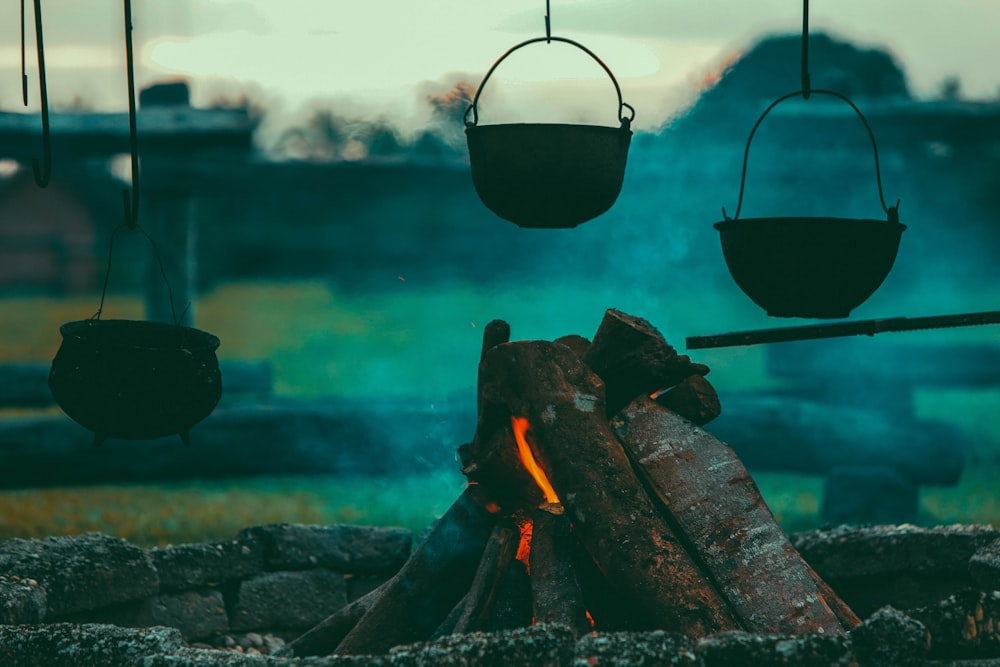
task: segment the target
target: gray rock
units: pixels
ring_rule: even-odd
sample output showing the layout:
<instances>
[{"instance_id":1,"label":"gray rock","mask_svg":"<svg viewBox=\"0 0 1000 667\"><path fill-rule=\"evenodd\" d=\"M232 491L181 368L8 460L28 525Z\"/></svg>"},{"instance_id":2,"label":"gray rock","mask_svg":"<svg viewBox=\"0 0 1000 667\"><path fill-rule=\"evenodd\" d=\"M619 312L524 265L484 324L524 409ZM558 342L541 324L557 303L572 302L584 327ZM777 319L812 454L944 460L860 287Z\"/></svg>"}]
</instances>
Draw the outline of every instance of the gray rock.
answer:
<instances>
[{"instance_id":1,"label":"gray rock","mask_svg":"<svg viewBox=\"0 0 1000 667\"><path fill-rule=\"evenodd\" d=\"M40 623L44 618L46 611L46 593L36 580L12 576L0 575L0 624L31 624Z\"/></svg>"},{"instance_id":2,"label":"gray rock","mask_svg":"<svg viewBox=\"0 0 1000 667\"><path fill-rule=\"evenodd\" d=\"M179 629L186 640L198 640L221 634L228 630L229 624L222 593L218 590L204 589L200 591L188 591L172 594L163 594L140 601L77 614L72 617L72 621L107 623L128 627L144 627L163 626Z\"/></svg>"},{"instance_id":3,"label":"gray rock","mask_svg":"<svg viewBox=\"0 0 1000 667\"><path fill-rule=\"evenodd\" d=\"M651 632L629 632L593 633L583 636L577 643L573 667L590 667L597 665L604 667L663 667L684 666L699 667L704 664L697 654L694 643L691 639L683 635L661 631Z\"/></svg>"},{"instance_id":4,"label":"gray rock","mask_svg":"<svg viewBox=\"0 0 1000 667\"><path fill-rule=\"evenodd\" d=\"M98 533L89 533L75 537L50 537L42 540L13 538L0 544L0 574L14 575L37 580L44 587L47 597L47 620L84 610L96 609L117 603L149 597L158 593L159 580L151 559L146 552L122 539Z\"/></svg>"},{"instance_id":5,"label":"gray rock","mask_svg":"<svg viewBox=\"0 0 1000 667\"><path fill-rule=\"evenodd\" d=\"M931 635L930 658L942 659L1000 658L1000 591L982 592L967 590L958 592L935 604L907 611L908 615L924 624Z\"/></svg>"},{"instance_id":6,"label":"gray rock","mask_svg":"<svg viewBox=\"0 0 1000 667\"><path fill-rule=\"evenodd\" d=\"M229 651L222 651L187 648L170 655L151 656L144 659L141 667L389 667L389 662L384 656L337 656L306 658L302 659L269 657L261 655L252 655Z\"/></svg>"},{"instance_id":7,"label":"gray rock","mask_svg":"<svg viewBox=\"0 0 1000 667\"><path fill-rule=\"evenodd\" d=\"M872 526L843 526L830 530L807 531L790 536L793 545L822 577L838 578L893 574L903 571L908 572L936 573L949 572L963 575L967 572L969 560L976 552L1000 537L1000 531L989 526L957 525L924 528L908 524Z\"/></svg>"},{"instance_id":8,"label":"gray rock","mask_svg":"<svg viewBox=\"0 0 1000 667\"><path fill-rule=\"evenodd\" d=\"M150 549L149 553L159 575L161 592L189 590L222 583L255 575L263 571L263 555L261 546L254 540L235 540L216 544L189 544Z\"/></svg>"},{"instance_id":9,"label":"gray rock","mask_svg":"<svg viewBox=\"0 0 1000 667\"><path fill-rule=\"evenodd\" d=\"M922 665L930 648L931 635L922 623L891 607L884 607L878 611L850 632L851 640L860 663L864 665L892 665L902 667L914 665Z\"/></svg>"},{"instance_id":10,"label":"gray rock","mask_svg":"<svg viewBox=\"0 0 1000 667\"><path fill-rule=\"evenodd\" d=\"M568 667L573 663L575 641L573 631L567 626L543 624L495 633L476 632L467 634L449 635L436 640L398 647L390 650L388 663L395 667Z\"/></svg>"},{"instance_id":11,"label":"gray rock","mask_svg":"<svg viewBox=\"0 0 1000 667\"><path fill-rule=\"evenodd\" d=\"M272 570L291 570L321 567L359 574L394 574L411 554L412 532L402 528L386 528L345 525L324 526L278 523L247 528L239 534L237 539L250 539L258 541L264 549L265 568Z\"/></svg>"},{"instance_id":12,"label":"gray rock","mask_svg":"<svg viewBox=\"0 0 1000 667\"><path fill-rule=\"evenodd\" d=\"M297 629L309 629L347 603L346 584L343 576L325 569L307 571L277 572L262 574L242 582L234 596L227 604L231 629L236 630Z\"/></svg>"},{"instance_id":13,"label":"gray rock","mask_svg":"<svg viewBox=\"0 0 1000 667\"><path fill-rule=\"evenodd\" d=\"M886 605L906 610L930 605L959 590L973 586L968 564L975 553L1000 537L1000 531L989 526L959 525L925 528L905 524L855 527L842 526L831 530L813 531L791 535L791 541L805 559L860 617L867 617Z\"/></svg>"},{"instance_id":14,"label":"gray rock","mask_svg":"<svg viewBox=\"0 0 1000 667\"><path fill-rule=\"evenodd\" d=\"M137 667L143 664L143 657L174 652L182 647L181 635L176 629L166 628L131 629L108 625L55 623L36 626L0 626L0 657L3 665L23 667Z\"/></svg>"},{"instance_id":15,"label":"gray rock","mask_svg":"<svg viewBox=\"0 0 1000 667\"><path fill-rule=\"evenodd\" d=\"M737 665L751 665L758 667L794 666L799 667L856 667L856 659L846 636L803 635L799 636L754 634L740 631L713 634L698 641L697 650L706 667L731 667Z\"/></svg>"},{"instance_id":16,"label":"gray rock","mask_svg":"<svg viewBox=\"0 0 1000 667\"><path fill-rule=\"evenodd\" d=\"M969 572L975 584L983 590L1000 590L1000 538L976 552L969 561Z\"/></svg>"}]
</instances>

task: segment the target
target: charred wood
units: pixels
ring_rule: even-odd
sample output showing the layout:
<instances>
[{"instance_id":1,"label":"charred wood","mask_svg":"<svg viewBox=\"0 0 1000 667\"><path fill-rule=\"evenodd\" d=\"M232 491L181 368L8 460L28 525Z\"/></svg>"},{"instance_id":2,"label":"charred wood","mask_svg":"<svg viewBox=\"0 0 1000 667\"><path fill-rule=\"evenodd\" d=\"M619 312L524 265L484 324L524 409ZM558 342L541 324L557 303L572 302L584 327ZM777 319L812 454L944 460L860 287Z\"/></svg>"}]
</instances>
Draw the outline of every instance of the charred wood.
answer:
<instances>
[{"instance_id":1,"label":"charred wood","mask_svg":"<svg viewBox=\"0 0 1000 667\"><path fill-rule=\"evenodd\" d=\"M446 632L442 632L445 628L441 626L435 634L466 633L483 627L491 612L496 593L514 559L517 548L519 533L511 521L499 521L494 528L485 548L470 588L457 607L461 610L454 619L454 625Z\"/></svg>"},{"instance_id":2,"label":"charred wood","mask_svg":"<svg viewBox=\"0 0 1000 667\"><path fill-rule=\"evenodd\" d=\"M641 617L634 607L618 588L610 583L591 555L577 540L573 556L573 564L584 598L587 610L594 620L595 628L602 632L622 632L640 629L650 629L649 620Z\"/></svg>"},{"instance_id":3,"label":"charred wood","mask_svg":"<svg viewBox=\"0 0 1000 667\"><path fill-rule=\"evenodd\" d=\"M386 590L391 580L385 582L365 595L346 605L317 625L290 643L281 651L281 655L287 657L315 656L330 654Z\"/></svg>"},{"instance_id":4,"label":"charred wood","mask_svg":"<svg viewBox=\"0 0 1000 667\"><path fill-rule=\"evenodd\" d=\"M578 637L592 628L586 616L587 611L580 585L577 579L574 555L577 546L568 518L563 514L554 514L545 509L538 509L533 516L533 531L529 560L533 607L533 618L536 623L557 623L570 627Z\"/></svg>"},{"instance_id":5,"label":"charred wood","mask_svg":"<svg viewBox=\"0 0 1000 667\"><path fill-rule=\"evenodd\" d=\"M394 646L428 639L455 605L468 590L496 520L485 508L476 489L469 487L439 520L401 569L387 584L382 594L335 649L338 654L384 653Z\"/></svg>"},{"instance_id":6,"label":"charred wood","mask_svg":"<svg viewBox=\"0 0 1000 667\"><path fill-rule=\"evenodd\" d=\"M490 613L479 630L486 632L492 632L530 626L532 622L532 605L530 577L524 564L519 560L513 560L505 572L497 590Z\"/></svg>"},{"instance_id":7,"label":"charred wood","mask_svg":"<svg viewBox=\"0 0 1000 667\"><path fill-rule=\"evenodd\" d=\"M694 375L687 378L672 388L656 396L655 401L660 405L682 416L697 425L701 426L711 421L720 415L722 410L719 398L713 386L704 376Z\"/></svg>"},{"instance_id":8,"label":"charred wood","mask_svg":"<svg viewBox=\"0 0 1000 667\"><path fill-rule=\"evenodd\" d=\"M669 388L693 375L707 375L709 367L691 361L687 355L678 355L675 349L667 343L658 330L645 320L613 309L608 309L583 359L586 364L604 381L607 389L607 416L611 417L636 397Z\"/></svg>"},{"instance_id":9,"label":"charred wood","mask_svg":"<svg viewBox=\"0 0 1000 667\"><path fill-rule=\"evenodd\" d=\"M612 421L615 432L650 490L686 545L711 576L749 632L841 634L845 628L822 596L813 573L776 522L750 475L732 450L709 433L646 397L639 397Z\"/></svg>"},{"instance_id":10,"label":"charred wood","mask_svg":"<svg viewBox=\"0 0 1000 667\"><path fill-rule=\"evenodd\" d=\"M572 334L556 338L554 342L564 345L570 348L577 356L582 358L586 353L590 345L590 341L584 337L576 334Z\"/></svg>"}]
</instances>

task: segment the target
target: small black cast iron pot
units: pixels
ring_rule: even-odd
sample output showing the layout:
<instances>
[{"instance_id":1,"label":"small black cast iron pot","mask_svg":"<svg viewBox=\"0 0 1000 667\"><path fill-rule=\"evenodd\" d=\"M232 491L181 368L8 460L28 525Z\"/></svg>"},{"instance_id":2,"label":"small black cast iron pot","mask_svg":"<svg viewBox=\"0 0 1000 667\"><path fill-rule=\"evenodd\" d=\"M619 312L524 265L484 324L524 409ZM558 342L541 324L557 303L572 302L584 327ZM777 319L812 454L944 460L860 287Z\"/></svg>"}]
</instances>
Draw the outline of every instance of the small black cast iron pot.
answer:
<instances>
[{"instance_id":1,"label":"small black cast iron pot","mask_svg":"<svg viewBox=\"0 0 1000 667\"><path fill-rule=\"evenodd\" d=\"M521 42L503 54L486 73L466 113L466 133L473 183L479 197L486 207L502 218L526 228L571 228L602 214L614 204L621 190L632 133L630 127L635 110L622 100L621 89L611 70L593 52L573 40L550 35ZM619 127L574 124L526 123L479 125L478 102L486 83L499 64L513 52L530 44L553 41L569 44L582 50L594 59L610 77L617 95Z\"/></svg>"},{"instance_id":2,"label":"small black cast iron pot","mask_svg":"<svg viewBox=\"0 0 1000 667\"><path fill-rule=\"evenodd\" d=\"M466 130L473 183L482 203L497 215L522 227L535 228L570 228L603 214L614 204L621 190L632 132L624 122L621 127L557 124L519 124L469 125Z\"/></svg>"},{"instance_id":3,"label":"small black cast iron pot","mask_svg":"<svg viewBox=\"0 0 1000 667\"><path fill-rule=\"evenodd\" d=\"M187 444L189 429L211 413L221 398L222 386L216 351L220 343L216 336L194 328L157 322L94 319L69 322L61 326L62 343L51 365L49 386L59 406L77 423L95 433L97 443L107 437L134 440L151 439L178 433Z\"/></svg>"}]
</instances>

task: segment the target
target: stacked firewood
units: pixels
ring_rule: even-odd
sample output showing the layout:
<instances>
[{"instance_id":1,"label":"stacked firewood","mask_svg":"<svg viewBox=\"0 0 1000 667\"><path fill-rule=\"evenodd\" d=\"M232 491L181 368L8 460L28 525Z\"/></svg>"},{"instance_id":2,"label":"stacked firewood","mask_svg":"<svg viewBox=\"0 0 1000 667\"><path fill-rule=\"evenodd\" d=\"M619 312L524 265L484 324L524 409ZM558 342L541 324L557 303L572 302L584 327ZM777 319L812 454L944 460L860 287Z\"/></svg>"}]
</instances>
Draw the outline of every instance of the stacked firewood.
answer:
<instances>
[{"instance_id":1,"label":"stacked firewood","mask_svg":"<svg viewBox=\"0 0 1000 667\"><path fill-rule=\"evenodd\" d=\"M345 607L289 646L294 655L383 653L397 645L453 633L506 629L541 622L563 623L577 631L664 629L698 637L725 630L838 635L860 623L858 618L803 560L776 522L747 471L730 448L700 427L720 413L719 400L705 376L710 369L677 353L648 321L609 309L591 342L574 335L551 341L509 341L509 326L498 319L486 326L478 379L478 425L473 441L459 449L468 488L436 524L397 575L370 594Z\"/></svg>"}]
</instances>

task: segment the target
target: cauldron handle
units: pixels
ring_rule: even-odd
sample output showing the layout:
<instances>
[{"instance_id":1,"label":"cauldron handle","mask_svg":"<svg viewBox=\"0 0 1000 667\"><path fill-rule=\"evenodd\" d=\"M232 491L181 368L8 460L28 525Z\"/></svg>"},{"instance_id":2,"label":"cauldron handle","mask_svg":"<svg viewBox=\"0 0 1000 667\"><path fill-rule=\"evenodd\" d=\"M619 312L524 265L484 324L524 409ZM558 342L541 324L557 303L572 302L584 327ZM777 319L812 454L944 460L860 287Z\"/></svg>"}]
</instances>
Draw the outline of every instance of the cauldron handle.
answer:
<instances>
[{"instance_id":1,"label":"cauldron handle","mask_svg":"<svg viewBox=\"0 0 1000 667\"><path fill-rule=\"evenodd\" d=\"M899 200L893 207L887 207L884 196L881 177L879 155L874 133L862 112L848 97L835 91L820 89L805 89L783 95L770 104L758 119L750 132L744 154L738 203L735 215L730 219L723 206L723 215L726 220L735 220L739 218L744 193L749 151L752 140L757 130L767 115L779 104L788 99L800 96L807 100L810 94L821 94L835 97L844 101L854 110L865 127L873 148L875 169L880 202L889 222L899 223L898 214Z\"/></svg>"},{"instance_id":2,"label":"cauldron handle","mask_svg":"<svg viewBox=\"0 0 1000 667\"><path fill-rule=\"evenodd\" d=\"M623 127L628 128L635 116L635 109L629 104L623 101L621 89L617 80L609 67L592 51L583 45L571 39L555 36L547 35L544 37L540 37L527 40L516 45L507 50L501 57L497 59L484 76L471 103L464 114L464 118L466 126L474 126L478 124L478 102L481 94L487 82L494 71L500 64L504 60L515 51L525 46L535 43L556 41L566 43L577 47L585 52L599 64L609 76L614 86L618 100L618 117ZM629 110L629 115L625 116L625 109ZM468 117L471 111L472 117L471 122Z\"/></svg>"}]
</instances>

